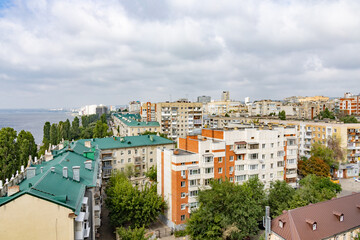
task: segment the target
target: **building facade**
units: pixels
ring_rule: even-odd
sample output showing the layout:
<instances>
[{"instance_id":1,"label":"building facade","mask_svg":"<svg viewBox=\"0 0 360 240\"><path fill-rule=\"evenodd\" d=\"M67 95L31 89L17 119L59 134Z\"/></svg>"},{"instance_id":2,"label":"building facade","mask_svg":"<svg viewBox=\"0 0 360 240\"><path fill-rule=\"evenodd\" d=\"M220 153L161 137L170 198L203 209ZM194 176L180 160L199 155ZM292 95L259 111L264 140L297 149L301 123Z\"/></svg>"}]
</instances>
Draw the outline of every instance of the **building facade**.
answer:
<instances>
[{"instance_id":1,"label":"building facade","mask_svg":"<svg viewBox=\"0 0 360 240\"><path fill-rule=\"evenodd\" d=\"M348 115L360 115L360 95L354 95L348 92L349 93L345 93L343 98L340 98L340 112L344 113Z\"/></svg>"},{"instance_id":2,"label":"building facade","mask_svg":"<svg viewBox=\"0 0 360 240\"><path fill-rule=\"evenodd\" d=\"M160 132L160 124L157 122L142 122L139 114L121 114L115 113L114 115L113 113L113 118L115 127L119 130L118 132L120 136L136 136L140 135L145 132Z\"/></svg>"},{"instance_id":3,"label":"building facade","mask_svg":"<svg viewBox=\"0 0 360 240\"><path fill-rule=\"evenodd\" d=\"M160 132L166 134L169 138L176 139L179 137L184 137L192 133L196 129L201 129L202 127L203 116L202 103L185 101L178 101L176 102L167 102L157 103L156 112L156 119L160 124Z\"/></svg>"},{"instance_id":4,"label":"building facade","mask_svg":"<svg viewBox=\"0 0 360 240\"><path fill-rule=\"evenodd\" d=\"M158 192L167 202L169 207L165 215L165 220L170 227L181 227L186 221L190 214L192 209L197 207L197 196L199 189L207 188L211 179L223 179L227 178L232 182L240 184L252 177L257 177L264 183L266 188L269 188L271 181L280 180L284 180L294 187L296 185L297 169L297 154L296 129L292 127L257 127L245 126L241 128L224 130L207 129L203 129L201 135L197 136L187 136L187 138L179 138L178 143L179 149L158 149L157 157L158 185Z\"/></svg>"},{"instance_id":5,"label":"building facade","mask_svg":"<svg viewBox=\"0 0 360 240\"><path fill-rule=\"evenodd\" d=\"M129 102L129 109L128 109L130 113L140 113L141 105L140 101L133 101Z\"/></svg>"},{"instance_id":6,"label":"building facade","mask_svg":"<svg viewBox=\"0 0 360 240\"><path fill-rule=\"evenodd\" d=\"M155 103L147 102L146 103L142 103L140 112L141 116L141 120L144 122L149 122L156 121L156 111L157 105Z\"/></svg>"},{"instance_id":7,"label":"building facade","mask_svg":"<svg viewBox=\"0 0 360 240\"><path fill-rule=\"evenodd\" d=\"M145 184L146 180L145 174L151 167L156 166L157 152L157 148L164 149L171 149L175 147L175 143L173 141L154 135L143 135L143 136L99 138L88 140L78 140L81 142L85 142L89 141L100 149L100 156L102 167L102 176L104 180L108 180L114 170L125 172L129 166L134 171L134 175L131 180L132 180L134 184L139 185Z\"/></svg>"},{"instance_id":8,"label":"building facade","mask_svg":"<svg viewBox=\"0 0 360 240\"><path fill-rule=\"evenodd\" d=\"M101 168L99 168L99 151L91 145L89 148L78 142L73 142L61 149L52 151L47 153L47 159L43 158L34 162L29 162L29 166L25 170L24 168L11 179L6 181L5 186L0 182L0 239L55 239L72 240L95 239L95 234L100 226L101 196Z\"/></svg>"}]
</instances>

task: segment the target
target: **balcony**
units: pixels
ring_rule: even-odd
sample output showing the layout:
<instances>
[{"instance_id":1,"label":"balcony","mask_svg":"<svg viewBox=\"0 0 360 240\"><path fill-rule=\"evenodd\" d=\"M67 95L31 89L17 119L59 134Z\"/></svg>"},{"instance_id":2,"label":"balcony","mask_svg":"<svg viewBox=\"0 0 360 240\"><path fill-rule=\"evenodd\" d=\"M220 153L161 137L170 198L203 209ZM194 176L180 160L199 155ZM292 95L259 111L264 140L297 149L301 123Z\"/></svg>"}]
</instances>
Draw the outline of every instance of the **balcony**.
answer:
<instances>
[{"instance_id":1,"label":"balcony","mask_svg":"<svg viewBox=\"0 0 360 240\"><path fill-rule=\"evenodd\" d=\"M113 156L111 155L112 156L106 155L105 154L102 158L102 161L109 161L113 160Z\"/></svg>"},{"instance_id":2,"label":"balcony","mask_svg":"<svg viewBox=\"0 0 360 240\"><path fill-rule=\"evenodd\" d=\"M303 137L306 139L311 139L312 137L312 135L309 135L307 134Z\"/></svg>"}]
</instances>

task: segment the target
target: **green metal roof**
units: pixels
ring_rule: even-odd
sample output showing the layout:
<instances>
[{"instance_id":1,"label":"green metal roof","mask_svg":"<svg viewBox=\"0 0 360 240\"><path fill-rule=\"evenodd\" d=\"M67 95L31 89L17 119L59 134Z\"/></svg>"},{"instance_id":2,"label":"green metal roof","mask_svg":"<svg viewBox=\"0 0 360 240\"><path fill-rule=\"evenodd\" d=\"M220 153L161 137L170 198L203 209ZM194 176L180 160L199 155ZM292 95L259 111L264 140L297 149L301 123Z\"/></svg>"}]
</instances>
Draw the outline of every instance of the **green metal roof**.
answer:
<instances>
[{"instance_id":1,"label":"green metal roof","mask_svg":"<svg viewBox=\"0 0 360 240\"><path fill-rule=\"evenodd\" d=\"M100 138L92 139L88 139L78 140L82 143L86 141L92 141L92 145L97 145L100 150L109 149L125 148L143 146L154 145L171 144L175 143L174 141L155 135L140 135L138 136L114 137Z\"/></svg>"},{"instance_id":2,"label":"green metal roof","mask_svg":"<svg viewBox=\"0 0 360 240\"><path fill-rule=\"evenodd\" d=\"M128 126L133 127L158 127L160 126L159 122L152 121L148 122L143 122L139 121L141 118L140 114L120 114L116 113L112 115L117 118L121 121Z\"/></svg>"},{"instance_id":3,"label":"green metal roof","mask_svg":"<svg viewBox=\"0 0 360 240\"><path fill-rule=\"evenodd\" d=\"M71 209L77 214L80 212L81 204L86 188L96 186L96 183L99 164L99 150L94 148L90 149L85 147L81 142L77 141L59 151L53 151L54 159L40 164L34 164L31 166L36 168L36 175L29 179L24 179L19 185L20 191L17 193L9 197L0 197L0 206L24 194L29 194L55 203ZM78 182L73 180L73 166L80 166L80 181ZM84 152L88 152L90 151L95 151L95 160L84 157ZM86 169L84 162L87 160L92 160L92 170ZM64 167L68 167L68 178L64 178L62 172ZM54 172L50 171L52 167L56 168ZM41 174L41 168L43 168L43 172Z\"/></svg>"}]
</instances>

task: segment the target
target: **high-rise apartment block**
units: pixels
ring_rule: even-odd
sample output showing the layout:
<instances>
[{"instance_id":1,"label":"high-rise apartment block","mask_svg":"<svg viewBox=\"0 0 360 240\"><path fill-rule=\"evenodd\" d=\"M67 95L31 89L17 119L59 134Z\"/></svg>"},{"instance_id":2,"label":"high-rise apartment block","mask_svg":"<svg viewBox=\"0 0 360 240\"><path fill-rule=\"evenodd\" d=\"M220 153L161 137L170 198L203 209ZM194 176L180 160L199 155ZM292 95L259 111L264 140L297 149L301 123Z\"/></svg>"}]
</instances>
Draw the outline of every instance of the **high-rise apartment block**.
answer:
<instances>
[{"instance_id":1,"label":"high-rise apartment block","mask_svg":"<svg viewBox=\"0 0 360 240\"><path fill-rule=\"evenodd\" d=\"M345 93L343 98L340 98L340 112L342 112L349 115L360 115L360 95L354 95L350 93Z\"/></svg>"},{"instance_id":2,"label":"high-rise apartment block","mask_svg":"<svg viewBox=\"0 0 360 240\"><path fill-rule=\"evenodd\" d=\"M140 112L141 116L141 120L144 122L156 121L156 110L157 106L156 103L146 102L147 103L142 103Z\"/></svg>"},{"instance_id":3,"label":"high-rise apartment block","mask_svg":"<svg viewBox=\"0 0 360 240\"><path fill-rule=\"evenodd\" d=\"M228 91L223 91L222 94L221 100L224 101L229 101L230 99L230 92Z\"/></svg>"},{"instance_id":4,"label":"high-rise apartment block","mask_svg":"<svg viewBox=\"0 0 360 240\"><path fill-rule=\"evenodd\" d=\"M198 96L197 98L197 102L206 103L211 102L211 97L209 96Z\"/></svg>"},{"instance_id":5,"label":"high-rise apartment block","mask_svg":"<svg viewBox=\"0 0 360 240\"><path fill-rule=\"evenodd\" d=\"M203 116L202 103L185 101L178 101L176 102L167 102L157 103L156 108L156 119L160 124L161 129L161 133L167 134L167 136L175 140L179 137L184 137L192 133L194 129L198 129L202 128L202 122Z\"/></svg>"},{"instance_id":6,"label":"high-rise apartment block","mask_svg":"<svg viewBox=\"0 0 360 240\"><path fill-rule=\"evenodd\" d=\"M223 179L227 178L232 182L241 184L250 178L257 177L264 183L266 188L269 188L271 181L280 180L284 180L295 187L297 174L297 132L294 127L266 126L255 127L250 125L237 128L224 130L208 129L203 129L201 135L197 136L188 136L185 138L179 138L178 143L179 149L159 149L157 154L158 188L158 193L163 196L167 202L169 207L165 215L168 225L174 227L185 223L190 214L192 209L198 206L197 197L199 189L207 188L211 179Z\"/></svg>"},{"instance_id":7,"label":"high-rise apartment block","mask_svg":"<svg viewBox=\"0 0 360 240\"><path fill-rule=\"evenodd\" d=\"M131 101L129 104L129 109L128 109L130 113L140 113L141 105L140 101Z\"/></svg>"}]
</instances>

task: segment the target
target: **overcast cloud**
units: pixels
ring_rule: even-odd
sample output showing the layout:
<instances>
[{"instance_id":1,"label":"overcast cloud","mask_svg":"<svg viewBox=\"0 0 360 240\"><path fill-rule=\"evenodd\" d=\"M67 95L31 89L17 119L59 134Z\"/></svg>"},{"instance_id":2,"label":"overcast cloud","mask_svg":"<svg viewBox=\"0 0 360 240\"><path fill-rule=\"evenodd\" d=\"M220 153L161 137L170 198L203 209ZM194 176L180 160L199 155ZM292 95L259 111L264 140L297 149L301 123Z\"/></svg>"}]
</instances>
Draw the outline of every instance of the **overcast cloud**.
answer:
<instances>
[{"instance_id":1,"label":"overcast cloud","mask_svg":"<svg viewBox=\"0 0 360 240\"><path fill-rule=\"evenodd\" d=\"M347 91L359 94L360 72L360 1L356 0L262 0L225 1L211 0L130 0L48 0L0 1L0 69L0 108L36 108L69 107L101 103L109 105L125 104L131 100L150 101L162 101L184 97L194 100L199 95L209 95L218 100L222 90L230 90L231 98L241 100L248 95L253 99L280 99L294 95L314 95L341 96Z\"/></svg>"}]
</instances>

